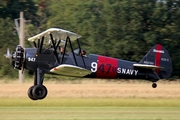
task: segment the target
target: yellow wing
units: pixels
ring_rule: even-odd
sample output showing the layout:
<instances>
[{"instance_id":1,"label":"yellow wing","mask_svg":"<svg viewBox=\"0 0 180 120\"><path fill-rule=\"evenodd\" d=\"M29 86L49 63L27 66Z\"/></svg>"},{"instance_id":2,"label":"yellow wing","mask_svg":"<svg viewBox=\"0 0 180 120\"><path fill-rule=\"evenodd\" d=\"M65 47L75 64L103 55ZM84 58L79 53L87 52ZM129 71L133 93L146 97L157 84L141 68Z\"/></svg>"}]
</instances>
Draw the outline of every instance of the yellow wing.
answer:
<instances>
[{"instance_id":1,"label":"yellow wing","mask_svg":"<svg viewBox=\"0 0 180 120\"><path fill-rule=\"evenodd\" d=\"M91 73L91 71L77 66L65 64L61 64L63 65L60 65L50 70L51 73L54 73L60 75L67 76L78 77L82 77Z\"/></svg>"}]
</instances>

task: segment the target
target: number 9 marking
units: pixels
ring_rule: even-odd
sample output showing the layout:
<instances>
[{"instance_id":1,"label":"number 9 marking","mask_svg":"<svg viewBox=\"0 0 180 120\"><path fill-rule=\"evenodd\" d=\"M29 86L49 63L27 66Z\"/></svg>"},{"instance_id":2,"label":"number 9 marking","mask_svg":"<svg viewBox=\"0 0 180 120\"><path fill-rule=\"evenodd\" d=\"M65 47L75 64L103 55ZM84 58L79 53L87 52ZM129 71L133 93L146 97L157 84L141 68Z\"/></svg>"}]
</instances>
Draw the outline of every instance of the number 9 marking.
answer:
<instances>
[{"instance_id":1,"label":"number 9 marking","mask_svg":"<svg viewBox=\"0 0 180 120\"><path fill-rule=\"evenodd\" d=\"M92 72L96 72L97 70L97 63L96 62L92 62L91 65L91 70Z\"/></svg>"}]
</instances>

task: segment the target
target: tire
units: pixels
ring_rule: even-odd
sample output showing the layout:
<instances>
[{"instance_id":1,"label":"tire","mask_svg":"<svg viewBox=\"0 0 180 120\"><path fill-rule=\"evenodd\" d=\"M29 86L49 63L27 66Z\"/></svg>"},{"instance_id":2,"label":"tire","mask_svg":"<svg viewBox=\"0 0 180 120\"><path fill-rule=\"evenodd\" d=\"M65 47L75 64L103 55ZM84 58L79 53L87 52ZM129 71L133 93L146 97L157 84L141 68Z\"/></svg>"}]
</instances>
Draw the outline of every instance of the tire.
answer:
<instances>
[{"instance_id":1,"label":"tire","mask_svg":"<svg viewBox=\"0 0 180 120\"><path fill-rule=\"evenodd\" d=\"M156 88L157 86L156 82L155 84L154 82L152 85L153 88Z\"/></svg>"},{"instance_id":2,"label":"tire","mask_svg":"<svg viewBox=\"0 0 180 120\"><path fill-rule=\"evenodd\" d=\"M43 85L38 85L34 86L34 87L32 91L33 96L38 99L44 99L47 95L47 88Z\"/></svg>"},{"instance_id":3,"label":"tire","mask_svg":"<svg viewBox=\"0 0 180 120\"><path fill-rule=\"evenodd\" d=\"M34 97L32 93L32 91L34 87L35 86L31 86L28 90L27 94L28 92L28 97L33 100L37 100L38 99Z\"/></svg>"}]
</instances>

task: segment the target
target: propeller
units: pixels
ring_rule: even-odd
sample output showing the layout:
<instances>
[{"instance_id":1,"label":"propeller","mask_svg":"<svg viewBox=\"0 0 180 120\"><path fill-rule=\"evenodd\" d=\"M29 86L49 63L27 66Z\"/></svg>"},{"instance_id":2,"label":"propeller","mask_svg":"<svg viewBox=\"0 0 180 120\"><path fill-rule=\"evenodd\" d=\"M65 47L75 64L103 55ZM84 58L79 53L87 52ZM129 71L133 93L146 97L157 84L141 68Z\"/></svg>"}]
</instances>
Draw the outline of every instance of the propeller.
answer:
<instances>
[{"instance_id":1,"label":"propeller","mask_svg":"<svg viewBox=\"0 0 180 120\"><path fill-rule=\"evenodd\" d=\"M9 59L11 59L12 64L14 68L21 70L22 70L22 74L24 71L25 64L24 66L25 62L25 49L23 48L19 45L17 45L16 50L14 53L15 54L11 54L9 49L8 47L7 52L8 53L4 54L4 58L5 57Z\"/></svg>"},{"instance_id":2,"label":"propeller","mask_svg":"<svg viewBox=\"0 0 180 120\"><path fill-rule=\"evenodd\" d=\"M7 48L7 53L3 55L5 56L5 57L9 59L12 58L12 54L10 52L9 48Z\"/></svg>"}]
</instances>

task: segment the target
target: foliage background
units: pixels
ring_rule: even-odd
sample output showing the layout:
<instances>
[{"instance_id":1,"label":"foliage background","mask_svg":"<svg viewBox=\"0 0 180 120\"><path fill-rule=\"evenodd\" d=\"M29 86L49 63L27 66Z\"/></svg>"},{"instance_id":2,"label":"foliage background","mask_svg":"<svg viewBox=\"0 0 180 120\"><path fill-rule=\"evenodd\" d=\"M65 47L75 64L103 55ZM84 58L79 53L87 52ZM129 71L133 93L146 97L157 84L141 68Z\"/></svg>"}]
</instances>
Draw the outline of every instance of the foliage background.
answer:
<instances>
[{"instance_id":1,"label":"foliage background","mask_svg":"<svg viewBox=\"0 0 180 120\"><path fill-rule=\"evenodd\" d=\"M6 60L3 56L6 52L7 48L14 50L19 41L15 28L14 19L19 18L19 12L24 11L25 20L32 20L26 22L26 39L49 28L55 27L69 30L77 33L83 36L81 39L81 46L86 49L87 53L94 53L118 58L136 61L140 61L141 59L152 46L158 43L163 45L168 50L173 62L173 71L172 78L180 77L180 29L180 1L176 0L105 0L47 0L49 1L41 0L2 0L0 3L0 12L1 10L0 19L0 56L2 56L0 60L0 78L7 77L13 78L18 76L17 71L13 69L9 61ZM31 44L26 41L26 47L31 47Z\"/></svg>"}]
</instances>

